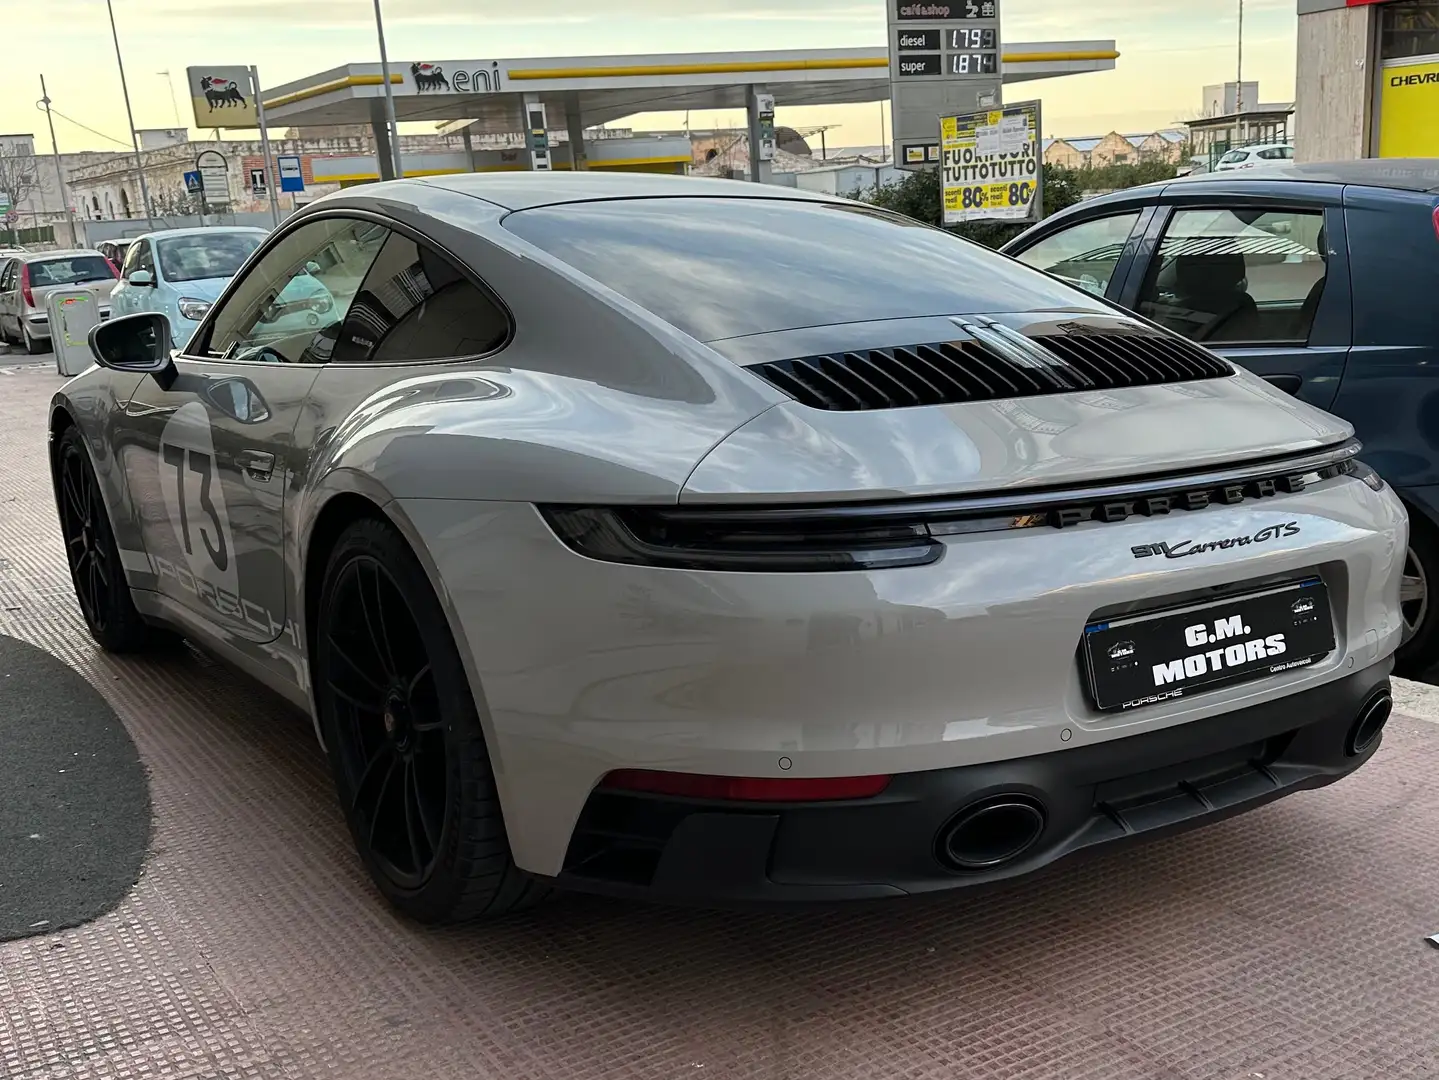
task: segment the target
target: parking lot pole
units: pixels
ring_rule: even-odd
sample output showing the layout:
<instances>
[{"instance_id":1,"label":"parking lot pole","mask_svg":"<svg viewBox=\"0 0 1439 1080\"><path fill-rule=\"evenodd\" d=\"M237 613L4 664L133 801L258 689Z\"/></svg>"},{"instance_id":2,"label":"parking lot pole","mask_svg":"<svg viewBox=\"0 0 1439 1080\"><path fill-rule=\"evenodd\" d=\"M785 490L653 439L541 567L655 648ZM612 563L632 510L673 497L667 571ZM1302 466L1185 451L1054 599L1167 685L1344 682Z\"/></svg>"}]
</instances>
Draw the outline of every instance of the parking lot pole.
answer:
<instances>
[{"instance_id":1,"label":"parking lot pole","mask_svg":"<svg viewBox=\"0 0 1439 1080\"><path fill-rule=\"evenodd\" d=\"M571 91L566 94L565 105L572 170L583 171L588 169L588 159L585 141L583 117L581 112L578 92Z\"/></svg>"},{"instance_id":2,"label":"parking lot pole","mask_svg":"<svg viewBox=\"0 0 1439 1080\"><path fill-rule=\"evenodd\" d=\"M132 146L139 187L149 231L154 231L155 227L139 144L134 122L116 24L111 0L106 1L116 54L127 118L132 138Z\"/></svg>"},{"instance_id":3,"label":"parking lot pole","mask_svg":"<svg viewBox=\"0 0 1439 1080\"><path fill-rule=\"evenodd\" d=\"M374 7L381 62L386 120L389 130L393 163L394 176L401 179L404 175L400 138L398 130L390 72L383 26L380 0L374 0ZM383 168L381 174L383 179Z\"/></svg>"},{"instance_id":4,"label":"parking lot pole","mask_svg":"<svg viewBox=\"0 0 1439 1080\"><path fill-rule=\"evenodd\" d=\"M250 75L261 140L267 189L274 228L278 228L280 221L278 198L278 178L275 161L271 148L262 97L262 90L256 67L251 66Z\"/></svg>"}]
</instances>

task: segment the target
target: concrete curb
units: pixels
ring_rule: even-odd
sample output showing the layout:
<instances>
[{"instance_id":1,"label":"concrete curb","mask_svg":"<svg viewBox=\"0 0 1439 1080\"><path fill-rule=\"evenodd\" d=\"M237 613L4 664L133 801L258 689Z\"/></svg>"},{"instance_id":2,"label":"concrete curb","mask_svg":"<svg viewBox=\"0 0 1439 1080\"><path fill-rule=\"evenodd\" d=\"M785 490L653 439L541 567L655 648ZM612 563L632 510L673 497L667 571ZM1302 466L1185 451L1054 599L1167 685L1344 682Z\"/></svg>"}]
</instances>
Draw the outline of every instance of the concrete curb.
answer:
<instances>
[{"instance_id":1,"label":"concrete curb","mask_svg":"<svg viewBox=\"0 0 1439 1080\"><path fill-rule=\"evenodd\" d=\"M1439 687L1397 678L1392 680L1396 711L1404 716L1439 724Z\"/></svg>"}]
</instances>

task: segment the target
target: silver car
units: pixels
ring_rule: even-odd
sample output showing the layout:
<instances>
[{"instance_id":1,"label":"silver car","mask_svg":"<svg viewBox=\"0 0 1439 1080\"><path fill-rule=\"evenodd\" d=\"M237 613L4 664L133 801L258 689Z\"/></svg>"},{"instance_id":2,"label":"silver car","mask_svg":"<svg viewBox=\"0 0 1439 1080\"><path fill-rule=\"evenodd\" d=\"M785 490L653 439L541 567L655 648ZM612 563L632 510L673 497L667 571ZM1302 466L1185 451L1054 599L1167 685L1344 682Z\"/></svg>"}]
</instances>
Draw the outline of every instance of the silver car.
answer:
<instances>
[{"instance_id":1,"label":"silver car","mask_svg":"<svg viewBox=\"0 0 1439 1080\"><path fill-rule=\"evenodd\" d=\"M110 295L117 281L118 268L97 250L77 249L17 255L0 266L0 341L21 345L31 354L47 351L50 346L50 331L46 306L46 296L55 289L80 290L94 294L102 320L110 317Z\"/></svg>"},{"instance_id":2,"label":"silver car","mask_svg":"<svg viewBox=\"0 0 1439 1080\"><path fill-rule=\"evenodd\" d=\"M434 923L508 911L557 887L705 902L865 899L946 889L1025 873L1080 850L1198 825L1346 776L1373 756L1388 714L1407 520L1398 499L1359 460L1351 429L1197 346L1009 259L906 219L843 200L731 181L576 173L450 177L371 184L317 200L273 233L216 301L182 354L172 358L163 315L133 314L95 329L96 367L61 388L49 417L55 492L81 610L101 647L132 652L185 636L311 713L360 854L383 895L408 915ZM277 297L301 274L312 274L336 301L320 327L277 334Z\"/></svg>"}]
</instances>

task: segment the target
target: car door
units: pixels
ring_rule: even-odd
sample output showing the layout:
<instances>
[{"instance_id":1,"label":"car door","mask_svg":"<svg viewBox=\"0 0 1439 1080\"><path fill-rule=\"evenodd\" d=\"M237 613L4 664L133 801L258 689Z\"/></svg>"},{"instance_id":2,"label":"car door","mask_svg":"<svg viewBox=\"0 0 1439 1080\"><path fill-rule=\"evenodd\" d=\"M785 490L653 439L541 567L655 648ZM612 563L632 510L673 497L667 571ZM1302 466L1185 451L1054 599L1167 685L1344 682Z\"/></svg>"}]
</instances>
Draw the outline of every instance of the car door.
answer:
<instances>
[{"instance_id":1,"label":"car door","mask_svg":"<svg viewBox=\"0 0 1439 1080\"><path fill-rule=\"evenodd\" d=\"M1067 217L1061 224L1049 229L1037 229L1018 238L1002 250L1023 262L1095 295L1112 299L1124 280L1137 250L1137 239L1143 236L1154 209L1145 205L1121 204Z\"/></svg>"},{"instance_id":2,"label":"car door","mask_svg":"<svg viewBox=\"0 0 1439 1080\"><path fill-rule=\"evenodd\" d=\"M287 599L293 576L285 560L284 508L286 491L305 469L314 432L296 440L297 421L305 411L309 393L359 287L389 233L365 220L330 216L310 219L279 235L222 297L176 362L177 375L166 385L150 377L138 387L129 404L126 472L142 514L142 531L158 591L233 642L269 643L292 629ZM311 278L310 266L326 287L325 304L292 311L297 279ZM298 292L312 296L308 280Z\"/></svg>"},{"instance_id":3,"label":"car door","mask_svg":"<svg viewBox=\"0 0 1439 1080\"><path fill-rule=\"evenodd\" d=\"M1332 405L1345 370L1352 339L1350 274L1340 187L1333 185L1256 181L1177 184L1165 193L1141 246L1142 253L1116 299L1120 304L1227 357L1309 403L1324 409Z\"/></svg>"},{"instance_id":4,"label":"car door","mask_svg":"<svg viewBox=\"0 0 1439 1080\"><path fill-rule=\"evenodd\" d=\"M16 285L18 260L10 259L0 266L0 336L18 335L18 327L14 327L14 296Z\"/></svg>"},{"instance_id":5,"label":"car door","mask_svg":"<svg viewBox=\"0 0 1439 1080\"><path fill-rule=\"evenodd\" d=\"M118 317L145 310L145 294L149 287L135 285L129 280L135 271L142 268L141 261L142 253L150 251L149 241L141 240L130 245L120 271L121 278L111 295L112 317Z\"/></svg>"}]
</instances>

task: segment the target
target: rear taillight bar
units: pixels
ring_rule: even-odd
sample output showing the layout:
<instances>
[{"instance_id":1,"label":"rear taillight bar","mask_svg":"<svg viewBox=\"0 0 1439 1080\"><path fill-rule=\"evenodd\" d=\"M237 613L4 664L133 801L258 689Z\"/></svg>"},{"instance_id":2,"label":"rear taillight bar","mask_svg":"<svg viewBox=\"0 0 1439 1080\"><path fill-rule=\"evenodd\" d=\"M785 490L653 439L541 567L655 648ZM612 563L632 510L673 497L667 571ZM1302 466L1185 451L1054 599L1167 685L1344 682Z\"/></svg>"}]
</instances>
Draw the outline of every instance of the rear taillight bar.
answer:
<instances>
[{"instance_id":1,"label":"rear taillight bar","mask_svg":"<svg viewBox=\"0 0 1439 1080\"><path fill-rule=\"evenodd\" d=\"M874 775L820 778L746 778L644 770L625 769L613 771L605 776L599 785L601 789L717 801L774 802L804 802L835 801L870 798L881 794L893 778L888 775Z\"/></svg>"}]
</instances>

